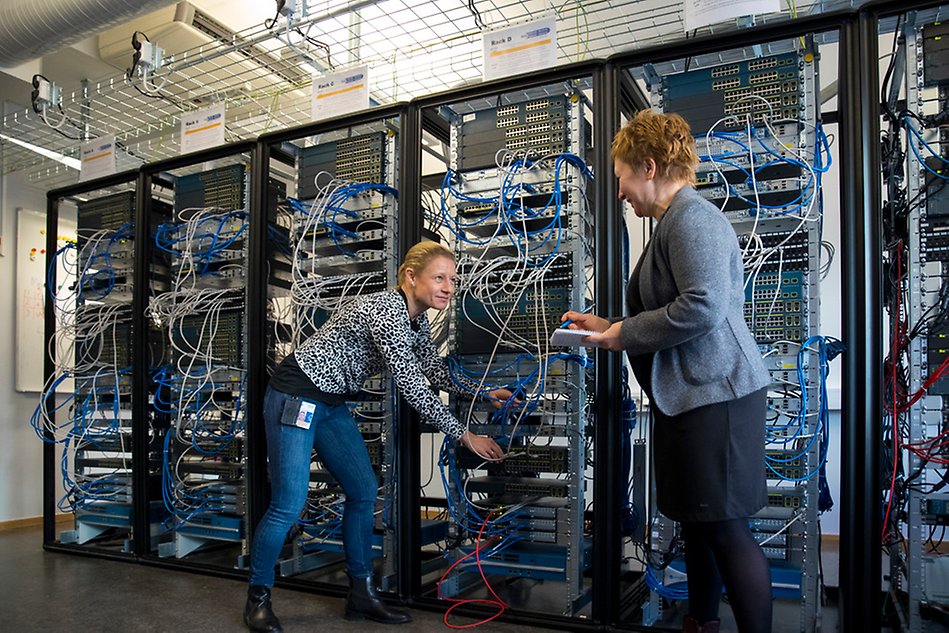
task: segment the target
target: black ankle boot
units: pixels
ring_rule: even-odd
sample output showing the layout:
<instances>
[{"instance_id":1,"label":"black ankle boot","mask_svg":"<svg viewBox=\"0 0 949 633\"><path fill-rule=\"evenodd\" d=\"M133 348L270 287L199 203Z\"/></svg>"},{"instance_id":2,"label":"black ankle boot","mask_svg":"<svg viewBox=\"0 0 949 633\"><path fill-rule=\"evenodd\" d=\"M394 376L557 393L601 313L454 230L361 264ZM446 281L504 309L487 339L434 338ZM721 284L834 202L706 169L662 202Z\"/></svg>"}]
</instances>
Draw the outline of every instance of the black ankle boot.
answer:
<instances>
[{"instance_id":1,"label":"black ankle boot","mask_svg":"<svg viewBox=\"0 0 949 633\"><path fill-rule=\"evenodd\" d=\"M260 585L253 585L248 588L247 600L244 611L244 622L253 633L284 633L278 619L273 612L271 602L271 593L270 588Z\"/></svg>"},{"instance_id":2,"label":"black ankle boot","mask_svg":"<svg viewBox=\"0 0 949 633\"><path fill-rule=\"evenodd\" d=\"M345 611L345 619L350 620L360 620L367 619L386 624L399 624L411 622L411 616L403 611L388 608L376 595L372 582L372 578L356 578L349 576L350 586Z\"/></svg>"},{"instance_id":3,"label":"black ankle boot","mask_svg":"<svg viewBox=\"0 0 949 633\"><path fill-rule=\"evenodd\" d=\"M720 627L720 619L715 619L707 622L701 625L699 625L697 620L687 615L684 620L682 629L683 633L719 633Z\"/></svg>"}]
</instances>

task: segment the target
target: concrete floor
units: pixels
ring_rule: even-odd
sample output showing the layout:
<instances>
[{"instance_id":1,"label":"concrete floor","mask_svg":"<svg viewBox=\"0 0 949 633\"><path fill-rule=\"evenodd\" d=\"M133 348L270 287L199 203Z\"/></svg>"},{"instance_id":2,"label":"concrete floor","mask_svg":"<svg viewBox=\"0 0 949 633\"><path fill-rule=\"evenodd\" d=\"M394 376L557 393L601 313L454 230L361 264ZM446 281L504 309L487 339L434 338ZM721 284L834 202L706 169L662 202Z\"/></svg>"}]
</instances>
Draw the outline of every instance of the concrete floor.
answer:
<instances>
[{"instance_id":1,"label":"concrete floor","mask_svg":"<svg viewBox=\"0 0 949 633\"><path fill-rule=\"evenodd\" d=\"M240 632L245 630L241 616L246 584L242 581L84 556L42 551L40 528L22 528L0 532L0 584L3 588L5 606L0 612L0 630L25 632L118 633L140 632ZM341 618L344 600L278 588L274 590L274 607L288 633L352 631L400 631L416 633L447 630L440 612L413 610L414 624L404 627L348 622ZM800 623L798 606L793 602L775 601L773 633L797 633ZM545 629L493 622L477 627L479 633L534 633ZM824 609L822 632L837 631L837 611L831 603ZM723 633L734 633L736 629L728 605L722 605ZM836 579L836 556L825 557L825 570ZM944 633L948 628L930 622L925 633ZM677 612L669 621L677 621L682 615ZM457 625L471 620L457 619Z\"/></svg>"},{"instance_id":2,"label":"concrete floor","mask_svg":"<svg viewBox=\"0 0 949 633\"><path fill-rule=\"evenodd\" d=\"M36 527L0 532L0 579L5 605L0 611L0 631L18 632L123 633L145 633L194 632L209 633L246 631L241 618L247 585L240 581L77 555L42 551L42 531ZM277 588L273 592L274 607L287 633L403 631L415 633L446 630L441 613L413 609L414 623L406 627L385 626L367 622L347 622L342 617L344 603L341 599ZM544 629L493 622L477 628L482 633L536 633Z\"/></svg>"}]
</instances>

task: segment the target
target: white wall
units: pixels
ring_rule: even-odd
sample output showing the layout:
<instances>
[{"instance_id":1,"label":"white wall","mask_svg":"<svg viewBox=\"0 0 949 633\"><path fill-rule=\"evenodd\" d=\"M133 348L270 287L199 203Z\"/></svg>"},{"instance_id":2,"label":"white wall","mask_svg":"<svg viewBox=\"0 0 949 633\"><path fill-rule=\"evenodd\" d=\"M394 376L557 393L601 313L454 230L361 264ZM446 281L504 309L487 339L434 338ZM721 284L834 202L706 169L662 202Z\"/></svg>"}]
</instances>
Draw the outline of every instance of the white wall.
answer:
<instances>
[{"instance_id":1,"label":"white wall","mask_svg":"<svg viewBox=\"0 0 949 633\"><path fill-rule=\"evenodd\" d=\"M0 360L0 458L0 521L40 516L42 512L42 442L35 434L29 423L30 417L38 401L38 394L16 393L15 388L15 359L17 343L15 339L15 256L17 207L45 212L46 205L45 188L38 188L27 183L23 171L0 177L0 236L3 240L0 255Z\"/></svg>"}]
</instances>

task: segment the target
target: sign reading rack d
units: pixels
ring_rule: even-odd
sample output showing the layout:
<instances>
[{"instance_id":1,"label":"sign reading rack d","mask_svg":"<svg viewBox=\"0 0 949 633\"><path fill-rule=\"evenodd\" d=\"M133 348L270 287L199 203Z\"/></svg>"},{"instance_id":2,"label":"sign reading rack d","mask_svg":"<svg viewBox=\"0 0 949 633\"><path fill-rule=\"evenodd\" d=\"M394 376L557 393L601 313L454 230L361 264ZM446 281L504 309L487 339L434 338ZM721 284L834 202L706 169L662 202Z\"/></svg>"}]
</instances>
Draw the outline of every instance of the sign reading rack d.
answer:
<instances>
[{"instance_id":1,"label":"sign reading rack d","mask_svg":"<svg viewBox=\"0 0 949 633\"><path fill-rule=\"evenodd\" d=\"M545 18L483 33L483 80L487 81L556 66L557 62L557 44L556 21L554 15Z\"/></svg>"},{"instance_id":2,"label":"sign reading rack d","mask_svg":"<svg viewBox=\"0 0 949 633\"><path fill-rule=\"evenodd\" d=\"M182 114L181 119L181 133L180 154L184 154L212 147L223 145L225 141L225 106L223 102L207 108Z\"/></svg>"},{"instance_id":3,"label":"sign reading rack d","mask_svg":"<svg viewBox=\"0 0 949 633\"><path fill-rule=\"evenodd\" d=\"M318 120L328 118L366 109L369 107L369 95L368 66L364 65L336 72L314 75L312 83L312 120Z\"/></svg>"}]
</instances>

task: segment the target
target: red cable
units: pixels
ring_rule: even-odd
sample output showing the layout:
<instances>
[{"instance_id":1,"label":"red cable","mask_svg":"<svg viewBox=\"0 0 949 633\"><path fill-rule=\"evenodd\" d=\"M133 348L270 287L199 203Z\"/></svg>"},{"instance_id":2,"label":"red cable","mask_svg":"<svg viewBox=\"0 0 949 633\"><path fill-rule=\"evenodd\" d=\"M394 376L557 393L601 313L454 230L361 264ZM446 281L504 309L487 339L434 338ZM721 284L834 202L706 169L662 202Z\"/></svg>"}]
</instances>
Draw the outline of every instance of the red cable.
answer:
<instances>
[{"instance_id":1,"label":"red cable","mask_svg":"<svg viewBox=\"0 0 949 633\"><path fill-rule=\"evenodd\" d=\"M926 395L930 387L944 377L949 371L949 356L947 356L937 368L933 372L919 390L913 394L911 398L900 406L899 411L904 412Z\"/></svg>"},{"instance_id":2,"label":"red cable","mask_svg":"<svg viewBox=\"0 0 949 633\"><path fill-rule=\"evenodd\" d=\"M892 402L893 410L891 414L893 422L893 465L890 489L883 525L882 540L886 541L888 522L895 493L895 482L900 450L904 448L921 459L936 464L949 464L949 458L933 455L931 451L949 446L949 441L940 441L949 436L949 431L945 431L936 436L917 443L902 443L899 432L898 415L906 412L923 397L934 384L949 374L949 357L945 358L926 380L920 389L901 403L898 403L897 363L899 354L899 335L901 331L900 314L901 286L901 263L902 241L898 241L896 250L897 264L896 278L898 286L896 294L896 309L894 314L893 343L891 349L892 376L893 390Z\"/></svg>"},{"instance_id":3,"label":"red cable","mask_svg":"<svg viewBox=\"0 0 949 633\"><path fill-rule=\"evenodd\" d=\"M486 578L481 562L480 553L491 544L491 538L482 545L482 535L493 513L489 513L482 524L475 542L475 549L452 563L439 580L437 586L437 594L440 599L454 603L446 611L443 617L443 621L446 626L453 629L464 629L476 627L491 621L502 615L508 606L496 593ZM442 583L455 567L471 556L475 556L477 567L483 581L494 600L482 599L459 599L443 596L441 590ZM449 623L448 619L452 611L457 607L471 604L481 604L498 607L498 612L483 620L463 625L456 625Z\"/></svg>"},{"instance_id":4,"label":"red cable","mask_svg":"<svg viewBox=\"0 0 949 633\"><path fill-rule=\"evenodd\" d=\"M882 527L881 542L885 543L888 530L888 522L895 493L895 484L900 448L900 441L898 425L897 382L898 340L900 325L900 302L902 289L901 272L901 262L902 240L897 243L896 252L897 264L896 279L897 283L896 300L896 308L894 312L893 341L891 348L891 356L893 391L892 402L893 410L891 414L893 426L893 464L889 497Z\"/></svg>"}]
</instances>

